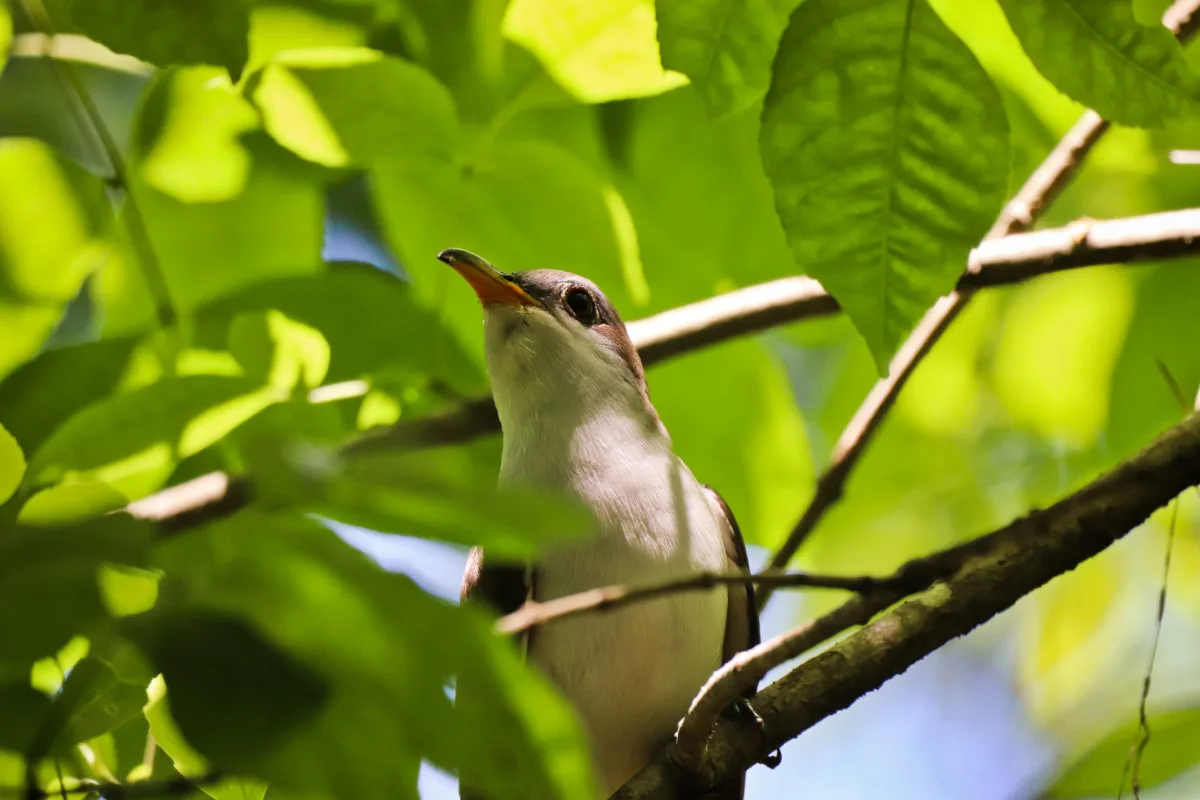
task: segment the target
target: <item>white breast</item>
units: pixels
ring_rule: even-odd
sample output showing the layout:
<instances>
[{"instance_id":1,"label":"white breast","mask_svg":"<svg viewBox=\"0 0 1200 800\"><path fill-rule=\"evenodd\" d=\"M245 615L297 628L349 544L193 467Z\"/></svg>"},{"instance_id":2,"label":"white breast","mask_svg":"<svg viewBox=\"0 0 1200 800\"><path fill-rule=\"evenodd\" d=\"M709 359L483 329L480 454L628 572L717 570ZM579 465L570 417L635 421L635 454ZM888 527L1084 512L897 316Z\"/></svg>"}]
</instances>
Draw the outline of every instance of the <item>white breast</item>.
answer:
<instances>
[{"instance_id":1,"label":"white breast","mask_svg":"<svg viewBox=\"0 0 1200 800\"><path fill-rule=\"evenodd\" d=\"M550 599L602 585L648 582L702 570L727 569L723 523L711 500L686 466L673 453L665 433L642 415L628 414L620 404L615 411L596 407L585 414L556 419L542 418L541 424L506 433L501 480L564 490L584 501L594 511L601 529L594 539L553 549L539 561L536 600ZM530 658L550 675L577 708L591 738L602 798L612 793L666 745L696 692L721 662L727 602L724 588L681 594L610 611L579 616L537 628L530 642Z\"/></svg>"}]
</instances>

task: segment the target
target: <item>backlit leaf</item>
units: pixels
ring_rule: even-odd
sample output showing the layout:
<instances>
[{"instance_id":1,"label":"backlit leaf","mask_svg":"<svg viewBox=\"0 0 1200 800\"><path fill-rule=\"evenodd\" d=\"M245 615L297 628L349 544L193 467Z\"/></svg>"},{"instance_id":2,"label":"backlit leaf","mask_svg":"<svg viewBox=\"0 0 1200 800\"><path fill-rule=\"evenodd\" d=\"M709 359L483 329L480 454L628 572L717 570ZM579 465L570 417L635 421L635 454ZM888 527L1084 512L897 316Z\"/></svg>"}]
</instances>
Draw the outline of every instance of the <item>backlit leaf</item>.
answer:
<instances>
[{"instance_id":1,"label":"backlit leaf","mask_svg":"<svg viewBox=\"0 0 1200 800\"><path fill-rule=\"evenodd\" d=\"M457 123L452 100L443 85L419 67L365 48L331 48L289 52L265 67L251 94L262 112L265 127L279 143L306 158L329 167L368 163L402 153L407 157L447 158L456 146Z\"/></svg>"},{"instance_id":2,"label":"backlit leaf","mask_svg":"<svg viewBox=\"0 0 1200 800\"><path fill-rule=\"evenodd\" d=\"M1139 775L1141 789L1150 789L1196 765L1200 748L1200 708L1184 708L1150 715L1147 722L1152 735L1143 754ZM1127 792L1131 782L1123 772L1137 733L1137 726L1131 722L1110 733L1066 769L1049 790L1048 797L1063 799L1113 795L1124 779Z\"/></svg>"},{"instance_id":3,"label":"backlit leaf","mask_svg":"<svg viewBox=\"0 0 1200 800\"><path fill-rule=\"evenodd\" d=\"M770 81L772 60L790 14L798 0L657 0L658 35L664 67L686 74L704 97L711 113L718 117L741 110L763 97Z\"/></svg>"},{"instance_id":4,"label":"backlit leaf","mask_svg":"<svg viewBox=\"0 0 1200 800\"><path fill-rule=\"evenodd\" d=\"M23 452L15 439L4 427L0 425L0 503L6 501L18 488L25 471L26 464Z\"/></svg>"},{"instance_id":5,"label":"backlit leaf","mask_svg":"<svg viewBox=\"0 0 1200 800\"><path fill-rule=\"evenodd\" d=\"M1083 0L999 0L1011 26L1033 63L1056 87L1075 100L1097 111L1104 118L1128 125L1155 127L1171 119L1200 114L1200 76L1191 70L1175 37L1161 24L1145 25L1135 20L1130 2Z\"/></svg>"},{"instance_id":6,"label":"backlit leaf","mask_svg":"<svg viewBox=\"0 0 1200 800\"><path fill-rule=\"evenodd\" d=\"M120 492L105 484L96 481L84 480L55 485L42 490L30 497L21 508L17 520L22 524L34 526L60 525L81 522L124 507L128 502L128 498Z\"/></svg>"},{"instance_id":7,"label":"backlit leaf","mask_svg":"<svg viewBox=\"0 0 1200 800\"><path fill-rule=\"evenodd\" d=\"M122 514L105 516L82 524L51 527L9 526L0 537L0 606L7 608L38 608L38 614L0 614L0 675L9 667L26 665L61 648L74 634L83 632L105 614L96 575L103 563L143 565L146 560L149 541L149 525Z\"/></svg>"},{"instance_id":8,"label":"backlit leaf","mask_svg":"<svg viewBox=\"0 0 1200 800\"><path fill-rule=\"evenodd\" d=\"M764 165L774 187L776 206L798 264L836 297L868 344L882 375L897 345L936 298L950 290L966 264L967 254L988 229L1003 202L1009 163L1008 126L1000 96L974 56L941 21L925 0L808 0L793 14L776 59L771 88L764 105L761 140Z\"/></svg>"},{"instance_id":9,"label":"backlit leaf","mask_svg":"<svg viewBox=\"0 0 1200 800\"><path fill-rule=\"evenodd\" d=\"M660 61L653 0L615 0L599 3L588 0L513 0L508 5L503 25L504 35L534 52L557 81L586 103L657 94L685 84L685 76L664 69Z\"/></svg>"}]
</instances>

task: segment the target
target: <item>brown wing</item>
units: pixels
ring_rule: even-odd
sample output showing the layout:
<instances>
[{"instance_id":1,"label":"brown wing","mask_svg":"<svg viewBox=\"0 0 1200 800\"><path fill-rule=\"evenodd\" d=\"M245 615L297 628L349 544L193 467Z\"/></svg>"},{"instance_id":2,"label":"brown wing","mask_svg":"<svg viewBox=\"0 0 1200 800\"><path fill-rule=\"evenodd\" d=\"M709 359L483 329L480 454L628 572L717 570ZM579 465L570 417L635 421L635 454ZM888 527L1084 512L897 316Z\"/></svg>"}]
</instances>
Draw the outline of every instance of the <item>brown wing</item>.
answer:
<instances>
[{"instance_id":1,"label":"brown wing","mask_svg":"<svg viewBox=\"0 0 1200 800\"><path fill-rule=\"evenodd\" d=\"M747 583L740 586L729 586L728 591L728 605L723 653L723 662L727 661L737 653L760 643L761 636L753 585ZM750 570L745 544L738 524L734 515L719 493L710 486L704 485L726 522L724 543L731 570ZM745 774L705 794L703 800L743 800L745 788ZM743 695L748 699L754 697L757 686L747 688Z\"/></svg>"}]
</instances>

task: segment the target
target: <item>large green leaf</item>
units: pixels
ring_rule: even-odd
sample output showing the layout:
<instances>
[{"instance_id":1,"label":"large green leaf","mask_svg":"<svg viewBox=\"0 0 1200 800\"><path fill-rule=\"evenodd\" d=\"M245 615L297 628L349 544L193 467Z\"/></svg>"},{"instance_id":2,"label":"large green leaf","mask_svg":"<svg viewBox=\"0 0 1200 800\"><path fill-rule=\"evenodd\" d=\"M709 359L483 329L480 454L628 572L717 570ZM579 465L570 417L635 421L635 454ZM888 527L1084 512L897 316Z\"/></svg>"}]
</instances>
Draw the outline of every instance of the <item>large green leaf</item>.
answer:
<instances>
[{"instance_id":1,"label":"large green leaf","mask_svg":"<svg viewBox=\"0 0 1200 800\"><path fill-rule=\"evenodd\" d=\"M581 506L530 490L502 489L496 486L494 465L476 458L472 448L442 448L414 453L349 457L342 466L318 472L310 465L300 464L309 471L310 478L296 485L295 493L309 509L332 519L376 530L485 547L498 558L533 556L538 546L594 532L591 517Z\"/></svg>"},{"instance_id":2,"label":"large green leaf","mask_svg":"<svg viewBox=\"0 0 1200 800\"><path fill-rule=\"evenodd\" d=\"M536 745L557 740L556 759L583 755L579 734L556 695L524 694L519 680L506 684L508 695L486 691L478 699L481 717L493 720L523 715L512 706L514 693L523 701L546 700L540 738L534 740L529 723L511 728L494 725L467 732L458 726L443 687L460 665L489 674L491 629L470 612L435 600L404 577L386 573L321 525L301 516L250 512L212 524L202 537L172 537L159 544L158 562L165 572L163 596L172 598L170 609L237 615L295 661L317 672L328 684L331 693L318 717L298 727L279 748L248 765L248 773L281 789L334 797L385 798L414 797L417 762L422 756L447 769L455 769L464 757L499 766L507 775L486 774L490 785L510 785L523 778L537 785L544 758ZM546 789L512 797L591 797L577 789L569 792ZM207 758L211 758L182 716L177 717L183 734ZM502 748L512 756L501 761L478 748Z\"/></svg>"},{"instance_id":3,"label":"large green leaf","mask_svg":"<svg viewBox=\"0 0 1200 800\"><path fill-rule=\"evenodd\" d=\"M197 339L206 346L222 347L227 328L237 314L274 309L319 331L330 346L330 362L326 382L337 382L395 373L436 378L462 395L475 394L487 387L481 371L444 326L416 294L411 285L393 275L362 264L328 265L318 274L265 281L205 306L197 315Z\"/></svg>"},{"instance_id":4,"label":"large green leaf","mask_svg":"<svg viewBox=\"0 0 1200 800\"><path fill-rule=\"evenodd\" d=\"M25 613L0 615L0 675L8 668L25 666L27 676L28 664L61 648L74 634L82 632L105 614L97 578L98 571L103 563L141 565L145 563L149 541L149 526L122 514L109 515L81 524L47 527L14 525L0 531L0 608L25 609Z\"/></svg>"},{"instance_id":5,"label":"large green leaf","mask_svg":"<svg viewBox=\"0 0 1200 800\"><path fill-rule=\"evenodd\" d=\"M240 617L226 613L192 610L158 611L126 619L123 629L151 659L170 687L172 715L193 745L224 770L244 771L281 748L295 731L315 717L327 701L330 689L321 675L293 659Z\"/></svg>"},{"instance_id":6,"label":"large green leaf","mask_svg":"<svg viewBox=\"0 0 1200 800\"><path fill-rule=\"evenodd\" d=\"M131 55L160 66L197 63L224 66L236 80L248 57L249 16L246 4L219 0L176 0L167 4L150 0L62 0L73 22L89 36L117 52Z\"/></svg>"},{"instance_id":7,"label":"large green leaf","mask_svg":"<svg viewBox=\"0 0 1200 800\"><path fill-rule=\"evenodd\" d=\"M790 14L798 0L657 0L656 7L663 66L686 74L704 97L711 113L717 117L742 110L764 96L770 80L772 60Z\"/></svg>"},{"instance_id":8,"label":"large green leaf","mask_svg":"<svg viewBox=\"0 0 1200 800\"><path fill-rule=\"evenodd\" d=\"M85 277L103 261L104 249L96 239L102 188L99 182L59 159L47 146L32 139L0 139L0 331L0 376L35 354L61 317L64 304L76 295Z\"/></svg>"},{"instance_id":9,"label":"large green leaf","mask_svg":"<svg viewBox=\"0 0 1200 800\"><path fill-rule=\"evenodd\" d=\"M1009 164L1008 126L999 94L973 55L938 18L925 0L809 0L796 9L781 44L763 114L761 143L764 165L774 187L777 208L799 265L823 283L845 309L868 344L882 374L892 354L922 313L941 295L951 290L970 250L984 234L1003 203Z\"/></svg>"},{"instance_id":10,"label":"large green leaf","mask_svg":"<svg viewBox=\"0 0 1200 800\"><path fill-rule=\"evenodd\" d=\"M1151 737L1144 751L1139 772L1140 785L1143 790L1153 788L1196 764L1200 759L1200 708L1193 707L1150 715L1148 721ZM1113 795L1125 779L1125 787L1130 787L1129 778L1124 771L1137 735L1137 725L1127 724L1109 734L1066 769L1049 789L1048 796L1054 798L1078 798Z\"/></svg>"},{"instance_id":11,"label":"large green leaf","mask_svg":"<svg viewBox=\"0 0 1200 800\"><path fill-rule=\"evenodd\" d=\"M251 93L262 114L265 128L279 143L307 159L332 167L369 163L403 153L407 157L448 158L456 146L457 122L452 100L443 85L421 68L365 48L329 48L285 53L264 68Z\"/></svg>"},{"instance_id":12,"label":"large green leaf","mask_svg":"<svg viewBox=\"0 0 1200 800\"><path fill-rule=\"evenodd\" d=\"M0 383L0 420L27 451L33 454L60 423L84 407L105 397L116 387L137 342L132 337L80 344L46 351L15 370Z\"/></svg>"},{"instance_id":13,"label":"large green leaf","mask_svg":"<svg viewBox=\"0 0 1200 800\"><path fill-rule=\"evenodd\" d=\"M275 392L245 378L204 375L194 375L166 379L142 388L119 394L90 406L75 414L54 433L31 459L29 477L36 484L52 483L67 477L87 477L109 484L133 500L158 489L165 482L175 463L213 444L254 414L279 399Z\"/></svg>"},{"instance_id":14,"label":"large green leaf","mask_svg":"<svg viewBox=\"0 0 1200 800\"><path fill-rule=\"evenodd\" d=\"M156 81L143 107L141 124L144 141L139 143L143 153L140 166L142 177L149 186L183 202L218 202L231 200L244 190L251 166L251 155L238 137L259 126L256 111L232 85L223 71L215 67L198 66L172 69Z\"/></svg>"},{"instance_id":15,"label":"large green leaf","mask_svg":"<svg viewBox=\"0 0 1200 800\"><path fill-rule=\"evenodd\" d=\"M20 485L26 466L24 455L16 439L0 424L0 503L6 501L16 490Z\"/></svg>"},{"instance_id":16,"label":"large green leaf","mask_svg":"<svg viewBox=\"0 0 1200 800\"><path fill-rule=\"evenodd\" d=\"M586 103L657 94L682 85L687 79L678 73L665 70L660 62L653 0L610 0L604 3L585 0L513 0L508 5L503 25L504 35L535 53L556 80Z\"/></svg>"},{"instance_id":17,"label":"large green leaf","mask_svg":"<svg viewBox=\"0 0 1200 800\"><path fill-rule=\"evenodd\" d=\"M1129 0L999 0L1013 30L1038 70L1068 96L1100 113L1103 117L1123 124L1154 127L1173 119L1200 114L1200 76L1191 70L1175 37L1161 24L1145 25L1135 20Z\"/></svg>"}]
</instances>

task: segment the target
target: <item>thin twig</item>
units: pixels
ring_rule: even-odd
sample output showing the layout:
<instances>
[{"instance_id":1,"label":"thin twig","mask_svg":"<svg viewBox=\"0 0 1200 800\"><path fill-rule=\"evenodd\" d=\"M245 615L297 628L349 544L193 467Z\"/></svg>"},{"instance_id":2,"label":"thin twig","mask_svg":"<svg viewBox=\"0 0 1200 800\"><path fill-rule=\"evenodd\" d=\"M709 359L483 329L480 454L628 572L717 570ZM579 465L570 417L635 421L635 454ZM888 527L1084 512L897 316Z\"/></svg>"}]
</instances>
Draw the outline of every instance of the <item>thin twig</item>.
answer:
<instances>
[{"instance_id":1,"label":"thin twig","mask_svg":"<svg viewBox=\"0 0 1200 800\"><path fill-rule=\"evenodd\" d=\"M519 609L497 620L495 629L502 634L516 634L551 621L582 613L604 611L670 594L707 590L723 585L752 583L758 586L769 585L778 588L834 589L859 593L875 592L893 586L895 579L866 576L833 576L799 572L773 572L758 573L736 572L699 572L683 577L646 584L641 586L608 585L542 602L528 602Z\"/></svg>"},{"instance_id":2,"label":"thin twig","mask_svg":"<svg viewBox=\"0 0 1200 800\"><path fill-rule=\"evenodd\" d=\"M890 362L888 376L878 381L839 438L830 463L817 480L813 497L783 544L768 563L771 568L785 568L813 532L827 510L841 498L847 479L898 395L917 366L970 301L974 290L972 273L980 273L982 264L973 258L957 289L937 302L923 317ZM1005 207L976 253L986 248L987 244L1032 227L1070 181L1085 157L1108 129L1108 123L1089 109L1079 119ZM1178 0L1164 16L1164 23L1183 42L1196 31L1200 0ZM760 610L772 595L768 586L757 598Z\"/></svg>"},{"instance_id":3,"label":"thin twig","mask_svg":"<svg viewBox=\"0 0 1200 800\"><path fill-rule=\"evenodd\" d=\"M182 777L157 781L148 780L127 783L80 780L77 786L66 787L59 772L59 791L51 791L36 787L0 787L0 797L19 797L25 800L49 800L57 795L84 795L94 793L101 795L107 800L124 800L138 798L148 800L155 797L180 796L220 782L225 777L215 773L192 778Z\"/></svg>"},{"instance_id":4,"label":"thin twig","mask_svg":"<svg viewBox=\"0 0 1200 800\"><path fill-rule=\"evenodd\" d=\"M1044 510L1037 510L931 563L927 576L939 571L944 576L894 609L797 666L750 701L756 715L723 716L706 741L697 767L685 772L675 759L675 746L660 755L613 796L615 800L663 800L693 796L705 787L723 784L829 716L845 708L951 640L975 628L1041 586L1109 547L1186 489L1200 483L1200 414L1196 414L1165 432L1140 453ZM862 595L845 604L861 603Z\"/></svg>"}]
</instances>

